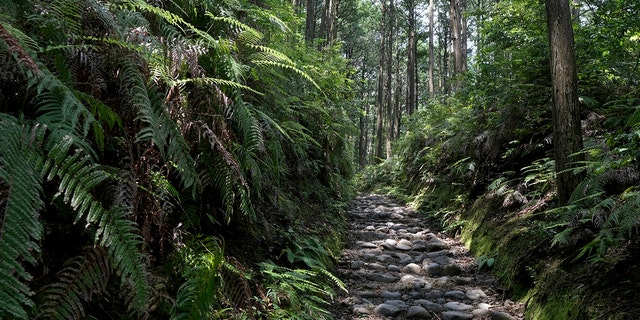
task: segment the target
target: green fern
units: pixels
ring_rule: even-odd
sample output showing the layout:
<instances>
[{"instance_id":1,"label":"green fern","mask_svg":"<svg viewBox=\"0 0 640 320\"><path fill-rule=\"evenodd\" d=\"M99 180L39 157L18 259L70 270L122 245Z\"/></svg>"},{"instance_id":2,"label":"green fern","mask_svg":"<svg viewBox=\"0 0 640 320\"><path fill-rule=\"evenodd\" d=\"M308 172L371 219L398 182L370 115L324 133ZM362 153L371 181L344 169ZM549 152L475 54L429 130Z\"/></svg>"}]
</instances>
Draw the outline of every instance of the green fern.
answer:
<instances>
[{"instance_id":1,"label":"green fern","mask_svg":"<svg viewBox=\"0 0 640 320\"><path fill-rule=\"evenodd\" d=\"M111 277L112 269L111 262L105 248L97 246L87 249L84 254L72 259L65 263L65 267L57 273L58 282L51 283L41 289L42 300L39 304L40 313L38 315L38 319L80 319L86 316L85 309L83 304L91 301L94 295L102 294L106 287Z\"/></svg>"},{"instance_id":2,"label":"green fern","mask_svg":"<svg viewBox=\"0 0 640 320\"><path fill-rule=\"evenodd\" d=\"M191 157L189 147L179 130L175 121L163 110L163 106L153 90L147 88L143 75L140 69L131 63L125 62L122 69L122 85L128 92L132 104L139 115L139 120L146 124L137 134L136 142L148 141L157 146L164 158L174 163L185 189L194 187L194 193L198 189L200 184L195 171L195 160Z\"/></svg>"},{"instance_id":3,"label":"green fern","mask_svg":"<svg viewBox=\"0 0 640 320\"><path fill-rule=\"evenodd\" d=\"M131 207L114 207L109 210L105 209L100 202L95 199L91 192L97 185L109 178L108 174L97 165L93 164L88 156L84 156L79 152L69 155L69 150L73 143L72 138L68 136L49 151L49 158L44 169L48 180L59 179L58 192L76 213L75 223L84 218L88 224L97 225L96 242L106 247L116 271L120 276L123 286L130 285L129 298L129 307L136 311L143 310L149 296L149 288L145 269L144 256L141 251L142 242L138 233L138 226L126 217L130 214Z\"/></svg>"},{"instance_id":4,"label":"green fern","mask_svg":"<svg viewBox=\"0 0 640 320\"><path fill-rule=\"evenodd\" d=\"M175 320L194 319L192 320L206 319L210 319L214 308L218 304L217 299L221 285L220 280L220 270L224 263L224 257L222 248L211 238L207 238L200 241L195 241L195 243L187 245L180 253L184 260L185 270L183 275L186 280L180 287L177 294L175 305L171 312L171 319Z\"/></svg>"},{"instance_id":5,"label":"green fern","mask_svg":"<svg viewBox=\"0 0 640 320\"><path fill-rule=\"evenodd\" d=\"M36 306L30 298L33 294L27 284L32 277L24 267L23 263L36 264L37 256L41 249L38 243L43 233L43 227L39 218L39 213L44 208L41 170L43 163L43 157L39 150L44 138L45 130L44 126L36 126L32 127L19 124L18 120L5 114L0 114L0 183L0 215L2 219L0 226L0 291L0 318L9 317L19 319L27 319L29 310Z\"/></svg>"},{"instance_id":6,"label":"green fern","mask_svg":"<svg viewBox=\"0 0 640 320\"><path fill-rule=\"evenodd\" d=\"M318 280L318 272L313 270L299 269L291 269L273 264L272 262L264 262L260 264L262 273L270 279L266 283L268 303L272 304L271 317L279 319L331 319L331 315L329 311L324 308L328 305L327 298L332 297L332 290L331 286Z\"/></svg>"}]
</instances>

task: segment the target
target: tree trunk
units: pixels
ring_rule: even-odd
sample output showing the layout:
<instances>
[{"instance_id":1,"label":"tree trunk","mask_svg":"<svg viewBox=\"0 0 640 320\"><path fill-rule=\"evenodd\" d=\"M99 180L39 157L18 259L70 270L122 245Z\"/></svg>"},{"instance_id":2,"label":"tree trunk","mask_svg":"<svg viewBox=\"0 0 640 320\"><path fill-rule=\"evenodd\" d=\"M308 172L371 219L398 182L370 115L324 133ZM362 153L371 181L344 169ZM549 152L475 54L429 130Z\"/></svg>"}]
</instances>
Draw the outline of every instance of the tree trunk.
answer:
<instances>
[{"instance_id":1,"label":"tree trunk","mask_svg":"<svg viewBox=\"0 0 640 320\"><path fill-rule=\"evenodd\" d=\"M429 5L429 73L428 78L429 94L432 99L435 93L434 90L434 0L430 0Z\"/></svg>"},{"instance_id":2,"label":"tree trunk","mask_svg":"<svg viewBox=\"0 0 640 320\"><path fill-rule=\"evenodd\" d=\"M460 75L467 70L466 63L466 54L467 49L466 42L466 20L464 17L464 12L466 8L466 0L450 0L451 37L453 46L454 62L454 71L453 76L455 77ZM462 87L462 79L454 79L454 89L457 90Z\"/></svg>"},{"instance_id":3,"label":"tree trunk","mask_svg":"<svg viewBox=\"0 0 640 320\"><path fill-rule=\"evenodd\" d=\"M571 194L582 178L571 171L576 162L583 160L583 154L576 155L583 147L577 85L577 73L575 59L574 41L571 20L571 14L568 0L546 0L546 8L549 39L553 100L552 116L553 120L553 139L557 178L558 199L559 205L567 204L570 199Z\"/></svg>"},{"instance_id":4,"label":"tree trunk","mask_svg":"<svg viewBox=\"0 0 640 320\"><path fill-rule=\"evenodd\" d=\"M315 38L316 13L316 0L306 0L306 13L305 36L305 40L307 45L311 45Z\"/></svg>"},{"instance_id":5,"label":"tree trunk","mask_svg":"<svg viewBox=\"0 0 640 320\"><path fill-rule=\"evenodd\" d=\"M361 115L359 121L360 133L359 140L358 153L359 167L363 168L367 165L368 146L369 142L368 138L369 132L368 133L369 123L368 121L370 109L368 102L367 104L366 93L363 101L365 101L365 107L364 114Z\"/></svg>"},{"instance_id":6,"label":"tree trunk","mask_svg":"<svg viewBox=\"0 0 640 320\"><path fill-rule=\"evenodd\" d=\"M334 39L336 32L336 28L337 6L338 0L323 0L323 9L321 18L320 31L320 36L325 40L323 46L325 48L333 46Z\"/></svg>"},{"instance_id":7,"label":"tree trunk","mask_svg":"<svg viewBox=\"0 0 640 320\"><path fill-rule=\"evenodd\" d=\"M408 53L407 60L407 80L406 103L406 109L407 115L411 115L417 108L417 63L416 58L417 54L416 43L416 27L415 0L407 0L406 4L408 8L408 40L407 49Z\"/></svg>"},{"instance_id":8,"label":"tree trunk","mask_svg":"<svg viewBox=\"0 0 640 320\"><path fill-rule=\"evenodd\" d=\"M440 90L446 94L450 94L450 87L448 79L450 75L450 50L450 37L449 37L451 28L450 24L450 20L447 19L446 13L441 12L438 20L442 22L442 31L438 34L439 50L441 65L439 69L440 70L439 74Z\"/></svg>"},{"instance_id":9,"label":"tree trunk","mask_svg":"<svg viewBox=\"0 0 640 320\"><path fill-rule=\"evenodd\" d=\"M386 61L386 34L387 24L385 24L387 12L386 0L382 1L380 32L379 59L378 74L378 79L376 103L377 109L376 130L375 151L376 163L380 162L384 156L384 151L383 147L384 137L385 95L385 70L384 66Z\"/></svg>"},{"instance_id":10,"label":"tree trunk","mask_svg":"<svg viewBox=\"0 0 640 320\"><path fill-rule=\"evenodd\" d=\"M386 60L385 64L386 70L385 74L386 78L385 83L385 97L386 119L386 137L385 141L386 149L386 158L390 159L392 155L392 151L393 127L394 122L393 115L393 90L392 86L393 64L393 56L394 24L393 26L395 11L395 0L390 0L389 5L387 25L388 25L387 31Z\"/></svg>"}]
</instances>

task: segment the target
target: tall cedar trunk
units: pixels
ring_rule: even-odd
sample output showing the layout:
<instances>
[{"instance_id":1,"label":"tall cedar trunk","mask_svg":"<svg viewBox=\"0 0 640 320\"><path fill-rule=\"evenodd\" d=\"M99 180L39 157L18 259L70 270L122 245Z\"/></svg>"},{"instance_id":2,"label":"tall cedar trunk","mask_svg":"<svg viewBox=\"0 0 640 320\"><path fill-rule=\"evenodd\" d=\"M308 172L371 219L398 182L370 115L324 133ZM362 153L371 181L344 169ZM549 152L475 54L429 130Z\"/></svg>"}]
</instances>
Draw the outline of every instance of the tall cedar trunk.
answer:
<instances>
[{"instance_id":1,"label":"tall cedar trunk","mask_svg":"<svg viewBox=\"0 0 640 320\"><path fill-rule=\"evenodd\" d=\"M359 164L360 168L364 168L366 166L367 162L368 151L369 139L368 140L369 134L368 130L369 126L369 121L368 121L370 109L369 104L365 102L365 107L364 114L361 115L359 121L360 128L359 147L358 146ZM366 96L362 101L367 101Z\"/></svg>"},{"instance_id":2,"label":"tall cedar trunk","mask_svg":"<svg viewBox=\"0 0 640 320\"><path fill-rule=\"evenodd\" d=\"M306 13L305 36L305 40L307 45L311 45L315 38L316 11L316 0L306 0Z\"/></svg>"},{"instance_id":3,"label":"tall cedar trunk","mask_svg":"<svg viewBox=\"0 0 640 320\"><path fill-rule=\"evenodd\" d=\"M418 87L417 80L417 63L416 58L417 54L416 41L416 25L415 0L407 0L406 4L408 8L408 42L407 49L408 53L407 62L407 78L406 109L407 115L412 115L417 108L417 91Z\"/></svg>"},{"instance_id":4,"label":"tall cedar trunk","mask_svg":"<svg viewBox=\"0 0 640 320\"><path fill-rule=\"evenodd\" d=\"M430 0L429 5L429 73L428 78L429 94L431 98L434 97L435 92L434 91L434 0Z\"/></svg>"},{"instance_id":5,"label":"tall cedar trunk","mask_svg":"<svg viewBox=\"0 0 640 320\"><path fill-rule=\"evenodd\" d=\"M569 170L574 167L576 162L581 161L585 157L573 155L582 150L583 146L577 84L577 73L575 59L573 32L571 22L571 14L568 0L546 0L547 21L549 37L553 100L552 116L553 120L553 139L557 178L558 200L560 205L567 204L573 191L582 178Z\"/></svg>"},{"instance_id":6,"label":"tall cedar trunk","mask_svg":"<svg viewBox=\"0 0 640 320\"><path fill-rule=\"evenodd\" d=\"M457 76L463 73L467 70L466 63L466 53L467 49L466 42L466 20L464 17L464 12L466 8L466 0L450 0L451 37L453 46L454 64L454 70L453 77ZM454 79L454 89L456 90L460 89L462 85L461 79Z\"/></svg>"},{"instance_id":7,"label":"tall cedar trunk","mask_svg":"<svg viewBox=\"0 0 640 320\"><path fill-rule=\"evenodd\" d=\"M393 52L394 26L393 26L395 11L395 0L390 0L389 5L387 25L388 25L387 32L386 59L385 65L386 69L385 74L385 97L386 119L386 137L385 141L386 151L386 158L390 159L392 155L392 149L393 127L393 103L392 86Z\"/></svg>"},{"instance_id":8,"label":"tall cedar trunk","mask_svg":"<svg viewBox=\"0 0 640 320\"><path fill-rule=\"evenodd\" d=\"M450 87L448 79L450 75L450 66L449 68L450 54L449 50L450 42L450 21L446 19L446 14L442 12L439 17L439 21L443 21L442 27L442 31L439 35L439 49L441 64L441 70L439 79L440 83L440 87L442 91L446 94L450 93Z\"/></svg>"},{"instance_id":9,"label":"tall cedar trunk","mask_svg":"<svg viewBox=\"0 0 640 320\"><path fill-rule=\"evenodd\" d=\"M386 59L386 33L387 25L385 22L387 11L386 0L382 0L380 35L378 81L376 103L377 108L376 131L375 150L376 162L380 162L383 158L384 154L383 146L384 136L384 125L385 107L384 105L385 101L384 96L385 92L384 88L385 76L385 70L384 66Z\"/></svg>"},{"instance_id":10,"label":"tall cedar trunk","mask_svg":"<svg viewBox=\"0 0 640 320\"><path fill-rule=\"evenodd\" d=\"M333 46L334 39L336 32L336 26L337 6L338 0L323 0L323 9L321 18L320 31L320 36L325 40L323 46L324 48Z\"/></svg>"},{"instance_id":11,"label":"tall cedar trunk","mask_svg":"<svg viewBox=\"0 0 640 320\"><path fill-rule=\"evenodd\" d=\"M398 19L398 15L395 15L394 19L395 21L394 27L395 31L395 44L396 52L394 65L395 69L394 101L393 118L393 127L392 125L393 133L392 138L394 141L398 139L400 130L401 120L402 115L403 111L401 108L402 92L403 94L402 85L402 80L400 64L401 64L401 55L397 52L399 52L399 34ZM405 101L405 104L409 103Z\"/></svg>"}]
</instances>

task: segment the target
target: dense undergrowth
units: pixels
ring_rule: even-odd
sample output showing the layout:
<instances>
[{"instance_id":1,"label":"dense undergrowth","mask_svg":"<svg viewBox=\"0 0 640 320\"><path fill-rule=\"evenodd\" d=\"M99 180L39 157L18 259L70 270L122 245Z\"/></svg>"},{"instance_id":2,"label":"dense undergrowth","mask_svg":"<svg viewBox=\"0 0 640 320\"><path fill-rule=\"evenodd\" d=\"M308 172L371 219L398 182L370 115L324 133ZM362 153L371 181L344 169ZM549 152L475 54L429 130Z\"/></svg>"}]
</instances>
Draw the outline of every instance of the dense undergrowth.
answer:
<instances>
[{"instance_id":1,"label":"dense undergrowth","mask_svg":"<svg viewBox=\"0 0 640 320\"><path fill-rule=\"evenodd\" d=\"M487 42L481 47L477 66L468 74L466 89L449 96L432 99L415 115L406 120L407 128L394 150L394 158L358 173L359 188L392 194L412 204L427 216L438 219L446 230L459 235L478 258L479 266L492 269L510 289L513 296L526 303L526 319L632 319L640 316L639 283L640 170L638 159L640 152L640 88L637 84L637 59L640 49L636 41L640 26L627 19L637 6L611 1L602 3L591 12L594 23L575 24L582 114L585 162L579 164L575 172L587 176L573 193L569 205L559 207L556 202L550 103L550 86L542 5L529 2L516 2L529 9L523 11L509 3L514 17L488 21L481 30ZM630 35L617 42L597 42L616 30ZM626 12L616 18L604 12Z\"/></svg>"},{"instance_id":2,"label":"dense undergrowth","mask_svg":"<svg viewBox=\"0 0 640 320\"><path fill-rule=\"evenodd\" d=\"M330 273L342 242L347 202L351 194L352 154L348 139L354 127L346 107L351 91L347 64L335 48L307 45L298 31L302 20L289 2L263 1L260 6L248 1L145 1L1 0L0 6L0 319L321 319L329 316L325 309L334 293L344 285Z\"/></svg>"}]
</instances>

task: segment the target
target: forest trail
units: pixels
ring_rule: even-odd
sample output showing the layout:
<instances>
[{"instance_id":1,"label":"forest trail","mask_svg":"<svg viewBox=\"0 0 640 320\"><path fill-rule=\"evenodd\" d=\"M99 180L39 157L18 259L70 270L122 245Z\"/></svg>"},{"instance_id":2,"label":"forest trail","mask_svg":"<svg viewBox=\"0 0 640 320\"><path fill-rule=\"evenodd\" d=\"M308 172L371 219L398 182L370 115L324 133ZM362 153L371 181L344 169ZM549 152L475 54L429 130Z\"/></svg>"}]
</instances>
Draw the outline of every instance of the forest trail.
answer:
<instances>
[{"instance_id":1,"label":"forest trail","mask_svg":"<svg viewBox=\"0 0 640 320\"><path fill-rule=\"evenodd\" d=\"M364 195L356 198L351 206L349 242L343 251L338 266L338 275L345 283L349 292L340 294L331 309L336 319L523 319L524 305L509 300L499 282L492 274L479 270L476 260L459 241L437 231L435 226L421 218L409 208L396 204L389 197L377 195Z\"/></svg>"}]
</instances>

